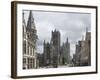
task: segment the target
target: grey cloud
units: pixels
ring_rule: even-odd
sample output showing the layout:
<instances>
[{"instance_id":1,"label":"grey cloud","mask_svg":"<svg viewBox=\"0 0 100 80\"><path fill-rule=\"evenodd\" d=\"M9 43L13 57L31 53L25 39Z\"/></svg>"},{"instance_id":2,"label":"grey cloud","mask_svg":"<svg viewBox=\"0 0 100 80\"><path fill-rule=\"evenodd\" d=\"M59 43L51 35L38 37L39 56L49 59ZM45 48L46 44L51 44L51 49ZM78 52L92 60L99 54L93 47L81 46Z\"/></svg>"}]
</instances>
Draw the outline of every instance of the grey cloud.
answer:
<instances>
[{"instance_id":1,"label":"grey cloud","mask_svg":"<svg viewBox=\"0 0 100 80\"><path fill-rule=\"evenodd\" d=\"M34 20L36 25L37 33L39 38L38 45L39 46L38 49L39 51L43 51L44 50L40 48L43 46L43 42L44 40L49 41L50 41L51 37L51 31L55 29L59 30L61 34L61 42L65 42L67 37L68 37L70 42L73 44L72 47L73 48L75 47L73 47L78 40L82 38L83 33L86 31L86 27L88 27L89 32L91 29L91 14L81 13L65 13L51 12L35 11L33 11ZM27 16L29 12L25 11L26 15L26 17L27 17ZM26 19L26 23L27 22L27 18ZM75 49L70 49L73 50Z\"/></svg>"}]
</instances>

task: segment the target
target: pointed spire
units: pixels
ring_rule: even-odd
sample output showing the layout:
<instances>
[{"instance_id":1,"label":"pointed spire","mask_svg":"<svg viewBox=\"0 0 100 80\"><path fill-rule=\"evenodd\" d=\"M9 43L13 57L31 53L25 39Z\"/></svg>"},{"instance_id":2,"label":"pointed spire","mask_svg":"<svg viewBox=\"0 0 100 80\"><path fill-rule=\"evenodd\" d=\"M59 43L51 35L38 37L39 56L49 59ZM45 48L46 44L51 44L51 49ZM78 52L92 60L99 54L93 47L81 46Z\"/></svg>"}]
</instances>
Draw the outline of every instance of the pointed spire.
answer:
<instances>
[{"instance_id":1,"label":"pointed spire","mask_svg":"<svg viewBox=\"0 0 100 80\"><path fill-rule=\"evenodd\" d=\"M44 43L45 45L45 41L44 39Z\"/></svg>"},{"instance_id":2,"label":"pointed spire","mask_svg":"<svg viewBox=\"0 0 100 80\"><path fill-rule=\"evenodd\" d=\"M23 14L23 25L26 25L24 17L24 11Z\"/></svg>"},{"instance_id":3,"label":"pointed spire","mask_svg":"<svg viewBox=\"0 0 100 80\"><path fill-rule=\"evenodd\" d=\"M56 27L55 30L54 32L56 32Z\"/></svg>"},{"instance_id":4,"label":"pointed spire","mask_svg":"<svg viewBox=\"0 0 100 80\"><path fill-rule=\"evenodd\" d=\"M30 29L35 29L35 25L33 16L32 11L31 9L29 15L29 16L27 24L27 28Z\"/></svg>"},{"instance_id":5,"label":"pointed spire","mask_svg":"<svg viewBox=\"0 0 100 80\"><path fill-rule=\"evenodd\" d=\"M68 43L68 36L66 42Z\"/></svg>"},{"instance_id":6,"label":"pointed spire","mask_svg":"<svg viewBox=\"0 0 100 80\"><path fill-rule=\"evenodd\" d=\"M88 27L86 27L86 32L88 32Z\"/></svg>"}]
</instances>

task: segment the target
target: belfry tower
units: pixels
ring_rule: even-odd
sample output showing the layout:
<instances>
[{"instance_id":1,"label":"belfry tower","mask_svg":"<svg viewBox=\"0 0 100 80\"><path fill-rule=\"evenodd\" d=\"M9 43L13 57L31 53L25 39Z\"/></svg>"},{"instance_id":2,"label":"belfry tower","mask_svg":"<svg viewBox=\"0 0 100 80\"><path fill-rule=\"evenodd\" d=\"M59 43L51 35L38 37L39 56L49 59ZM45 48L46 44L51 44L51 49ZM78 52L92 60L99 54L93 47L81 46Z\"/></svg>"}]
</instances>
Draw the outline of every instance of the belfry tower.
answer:
<instances>
[{"instance_id":1,"label":"belfry tower","mask_svg":"<svg viewBox=\"0 0 100 80\"><path fill-rule=\"evenodd\" d=\"M36 62L36 46L37 40L38 38L36 29L33 16L32 12L30 9L28 20L27 25L25 28L23 25L23 32L25 37L23 38L24 42L23 40L24 47L23 47L25 51L25 53L23 53L23 69L32 69L37 67ZM23 22L24 25L25 23L24 24L25 21L23 21ZM24 17L23 15L23 19L24 20Z\"/></svg>"},{"instance_id":2,"label":"belfry tower","mask_svg":"<svg viewBox=\"0 0 100 80\"><path fill-rule=\"evenodd\" d=\"M55 29L56 30L52 31L52 39L51 37L52 44L53 48L54 46L53 55L53 65L54 67L58 67L59 63L60 53L60 32Z\"/></svg>"}]
</instances>

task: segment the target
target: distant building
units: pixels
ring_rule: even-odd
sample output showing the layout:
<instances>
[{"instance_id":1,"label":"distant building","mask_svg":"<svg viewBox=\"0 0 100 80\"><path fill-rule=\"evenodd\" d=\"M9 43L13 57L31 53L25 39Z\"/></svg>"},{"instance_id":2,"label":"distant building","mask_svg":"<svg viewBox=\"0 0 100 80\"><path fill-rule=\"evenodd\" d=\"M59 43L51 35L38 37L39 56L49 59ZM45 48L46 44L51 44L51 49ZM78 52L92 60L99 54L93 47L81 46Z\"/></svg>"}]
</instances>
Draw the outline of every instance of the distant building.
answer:
<instances>
[{"instance_id":1,"label":"distant building","mask_svg":"<svg viewBox=\"0 0 100 80\"><path fill-rule=\"evenodd\" d=\"M90 66L91 64L91 33L90 32L86 32L86 34L85 41L83 41L80 54L81 55L80 58L80 65L85 66Z\"/></svg>"},{"instance_id":2,"label":"distant building","mask_svg":"<svg viewBox=\"0 0 100 80\"><path fill-rule=\"evenodd\" d=\"M36 49L37 37L37 33L35 25L33 15L31 10L29 13L29 15L27 25L26 27L26 25L24 17L24 12L23 15L23 69L31 69L36 68L37 64L36 66Z\"/></svg>"},{"instance_id":3,"label":"distant building","mask_svg":"<svg viewBox=\"0 0 100 80\"><path fill-rule=\"evenodd\" d=\"M59 65L63 65L71 63L70 62L70 43L68 41L68 37L65 43L64 42L63 46L61 46L60 33L59 31L55 30L51 32L53 33L52 34L50 44L49 42L45 42L44 40L44 44L43 48L44 46L43 51L44 49L43 53L44 61L44 66L51 67L58 67Z\"/></svg>"},{"instance_id":4,"label":"distant building","mask_svg":"<svg viewBox=\"0 0 100 80\"><path fill-rule=\"evenodd\" d=\"M75 66L79 66L80 64L80 56L81 48L82 44L81 46L82 41L78 41L78 43L76 44L75 55L74 56L75 60L74 58L75 62Z\"/></svg>"},{"instance_id":5,"label":"distant building","mask_svg":"<svg viewBox=\"0 0 100 80\"><path fill-rule=\"evenodd\" d=\"M37 68L41 68L44 67L44 59L43 61L44 57L43 59L43 53L37 53Z\"/></svg>"},{"instance_id":6,"label":"distant building","mask_svg":"<svg viewBox=\"0 0 100 80\"><path fill-rule=\"evenodd\" d=\"M70 64L71 59L70 54L70 44L68 40L68 37L65 43L64 42L61 48L62 61L62 65L65 65Z\"/></svg>"},{"instance_id":7,"label":"distant building","mask_svg":"<svg viewBox=\"0 0 100 80\"><path fill-rule=\"evenodd\" d=\"M59 62L60 56L60 32L55 29L54 32L52 30L52 35L51 39L52 45L54 49L53 56L53 66L56 67L61 63Z\"/></svg>"},{"instance_id":8,"label":"distant building","mask_svg":"<svg viewBox=\"0 0 100 80\"><path fill-rule=\"evenodd\" d=\"M56 30L53 32L52 30L52 35L50 43L48 41L47 44L44 40L44 66L48 66L57 67L59 65L60 51L60 32Z\"/></svg>"},{"instance_id":9,"label":"distant building","mask_svg":"<svg viewBox=\"0 0 100 80\"><path fill-rule=\"evenodd\" d=\"M83 38L80 42L79 40L77 45L76 43L76 51L73 57L73 61L75 66L90 66L91 64L91 32L86 31L85 37L84 41Z\"/></svg>"},{"instance_id":10,"label":"distant building","mask_svg":"<svg viewBox=\"0 0 100 80\"><path fill-rule=\"evenodd\" d=\"M44 59L44 66L51 66L52 64L52 56L53 58L52 53L52 52L51 48L52 50L51 45L48 41L47 44L44 39L44 55L43 53Z\"/></svg>"}]
</instances>

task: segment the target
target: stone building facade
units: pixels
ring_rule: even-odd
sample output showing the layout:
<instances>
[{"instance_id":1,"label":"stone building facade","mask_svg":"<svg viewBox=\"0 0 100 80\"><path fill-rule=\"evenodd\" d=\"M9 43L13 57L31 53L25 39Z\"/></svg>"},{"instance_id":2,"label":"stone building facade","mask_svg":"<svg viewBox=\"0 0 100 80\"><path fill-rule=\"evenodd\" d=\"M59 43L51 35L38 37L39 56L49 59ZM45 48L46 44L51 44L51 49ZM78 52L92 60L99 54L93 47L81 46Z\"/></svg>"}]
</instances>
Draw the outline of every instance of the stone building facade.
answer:
<instances>
[{"instance_id":1,"label":"stone building facade","mask_svg":"<svg viewBox=\"0 0 100 80\"><path fill-rule=\"evenodd\" d=\"M78 41L78 43L76 45L75 53L74 58L74 62L75 66L79 66L80 64L80 54L82 47L81 49L81 45L82 41Z\"/></svg>"},{"instance_id":2,"label":"stone building facade","mask_svg":"<svg viewBox=\"0 0 100 80\"><path fill-rule=\"evenodd\" d=\"M44 50L43 54L44 52L44 66L50 66L57 67L59 63L60 53L60 32L56 30L51 32L53 33L50 35L52 35L50 43L49 42L45 42L44 40L44 49L42 50Z\"/></svg>"},{"instance_id":3,"label":"stone building facade","mask_svg":"<svg viewBox=\"0 0 100 80\"><path fill-rule=\"evenodd\" d=\"M91 32L86 31L85 37L84 41L83 38L80 42L79 40L77 45L76 43L76 51L73 57L73 61L76 67L77 66L90 66L91 64Z\"/></svg>"},{"instance_id":4,"label":"stone building facade","mask_svg":"<svg viewBox=\"0 0 100 80\"><path fill-rule=\"evenodd\" d=\"M43 48L44 46L43 51L44 49L43 53L44 61L44 66L51 67L58 67L62 65L69 64L70 62L70 43L68 41L68 37L65 43L63 43L62 47L61 44L61 37L60 39L61 36L59 31L55 30L51 32L53 33L50 35L52 35L51 38L50 42L48 42L44 41L44 45Z\"/></svg>"},{"instance_id":5,"label":"stone building facade","mask_svg":"<svg viewBox=\"0 0 100 80\"><path fill-rule=\"evenodd\" d=\"M48 41L47 44L44 39L44 50L43 54L44 60L44 66L51 66L53 63L53 57L52 54L53 56L53 51L51 50L53 50L51 45Z\"/></svg>"},{"instance_id":6,"label":"stone building facade","mask_svg":"<svg viewBox=\"0 0 100 80\"><path fill-rule=\"evenodd\" d=\"M37 38L37 33L35 25L33 15L31 10L29 13L28 22L27 20L27 25L26 25L24 17L24 12L23 15L23 69L32 69L37 67L36 60L37 60L36 57L36 46L37 40L38 36Z\"/></svg>"},{"instance_id":7,"label":"stone building facade","mask_svg":"<svg viewBox=\"0 0 100 80\"><path fill-rule=\"evenodd\" d=\"M81 55L80 58L80 65L85 66L86 65L90 66L91 64L91 33L90 32L86 32L86 34L85 41L83 41L80 54Z\"/></svg>"},{"instance_id":8,"label":"stone building facade","mask_svg":"<svg viewBox=\"0 0 100 80\"><path fill-rule=\"evenodd\" d=\"M61 48L61 52L62 60L62 64L65 65L70 64L71 59L70 52L70 44L68 40L68 39L67 37L65 44L64 42Z\"/></svg>"},{"instance_id":9,"label":"stone building facade","mask_svg":"<svg viewBox=\"0 0 100 80\"><path fill-rule=\"evenodd\" d=\"M54 33L52 30L52 34L51 41L52 45L50 46L53 46L53 66L56 67L60 64L60 60L59 62L60 58L60 43L61 45L60 41L61 43L60 38L60 32L55 29Z\"/></svg>"}]
</instances>

